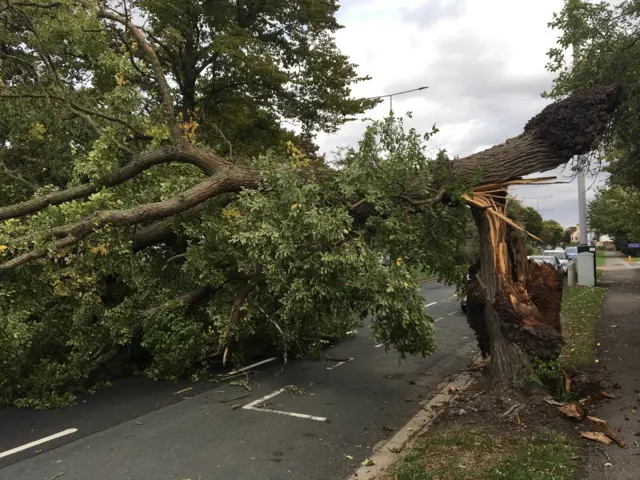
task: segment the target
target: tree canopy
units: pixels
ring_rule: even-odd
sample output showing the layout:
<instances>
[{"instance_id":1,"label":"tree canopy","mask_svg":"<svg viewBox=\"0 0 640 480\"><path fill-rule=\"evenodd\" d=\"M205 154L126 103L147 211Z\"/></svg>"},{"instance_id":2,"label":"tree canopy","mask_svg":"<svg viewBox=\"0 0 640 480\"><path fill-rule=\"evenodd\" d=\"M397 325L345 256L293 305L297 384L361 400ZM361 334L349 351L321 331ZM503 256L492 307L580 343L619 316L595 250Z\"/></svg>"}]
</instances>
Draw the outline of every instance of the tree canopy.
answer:
<instances>
[{"instance_id":1,"label":"tree canopy","mask_svg":"<svg viewBox=\"0 0 640 480\"><path fill-rule=\"evenodd\" d=\"M434 350L433 327L409 271L424 266L450 284L463 280L467 269L460 254L468 238L469 211L474 185L504 195L508 184L534 172L552 169L594 148L618 103L619 88L605 84L547 107L526 125L522 134L487 151L451 161L441 152L430 159L422 136L395 117L370 124L358 146L344 150L334 168L317 155L311 139L318 130L330 131L376 102L351 98L350 85L363 79L334 45L336 1L209 2L190 0L176 4L151 0L119 2L65 0L8 3L0 12L0 159L4 179L0 190L0 404L50 406L71 401L74 393L113 375L134 372L158 378L201 377L211 361L236 362L249 355L274 349L286 357L317 354L327 337L343 335L368 316L374 338L402 354L429 354ZM529 347L536 345L536 328L511 340ZM482 206L493 228L501 212ZM528 319L541 316L527 303ZM281 127L294 121L298 134ZM386 255L394 259L390 266L381 261ZM519 314L507 318L517 326Z\"/></svg>"},{"instance_id":2,"label":"tree canopy","mask_svg":"<svg viewBox=\"0 0 640 480\"><path fill-rule=\"evenodd\" d=\"M637 242L640 238L640 193L638 189L619 187L601 188L597 191L594 199L588 204L588 217L589 227L599 233L614 237L619 236L625 236L631 241Z\"/></svg>"},{"instance_id":3,"label":"tree canopy","mask_svg":"<svg viewBox=\"0 0 640 480\"><path fill-rule=\"evenodd\" d=\"M539 238L543 230L543 219L536 209L532 207L522 205L517 201L513 201L508 204L507 212L508 216L520 224L531 234Z\"/></svg>"},{"instance_id":4,"label":"tree canopy","mask_svg":"<svg viewBox=\"0 0 640 480\"><path fill-rule=\"evenodd\" d=\"M559 245L563 240L565 231L563 227L555 220L544 220L542 223L542 229L540 235L544 247L550 246L555 247Z\"/></svg>"},{"instance_id":5,"label":"tree canopy","mask_svg":"<svg viewBox=\"0 0 640 480\"><path fill-rule=\"evenodd\" d=\"M611 174L610 181L618 185L640 186L640 145L637 140L640 136L640 118L637 113L640 108L640 78L637 73L640 66L640 3L634 0L592 2L581 0L565 0L564 8L554 16L550 26L560 31L558 46L549 51L549 70L558 74L553 88L546 94L551 98L560 98L593 86L612 82L621 86L623 92L620 106L610 128L601 145L600 151L593 157L592 167L604 166ZM574 53L574 62L567 56Z\"/></svg>"},{"instance_id":6,"label":"tree canopy","mask_svg":"<svg viewBox=\"0 0 640 480\"><path fill-rule=\"evenodd\" d=\"M454 199L460 188L443 170L444 155L431 159L425 155L424 138L392 118L370 125L358 147L343 151L338 172L330 170L314 156L313 133L332 130L376 102L350 98L351 84L363 80L334 44L336 1L295 3L276 0L267 2L102 2L11 3L1 12L0 161L6 181L0 183L0 332L0 403L43 406L69 401L72 393L116 372L141 371L157 379L199 375L212 359L224 357L227 363L270 348L292 356L316 353L327 336L342 336L367 315L374 315L373 332L377 339L405 354L433 352L433 328L407 269L424 265L452 283L463 277L465 266L457 254L464 243L469 209ZM417 177L446 189L452 199L447 206L439 201L443 193L424 191L421 198L407 191ZM301 133L295 134L280 125L293 120ZM397 260L388 268L380 263L385 253ZM245 190L228 184L240 179Z\"/></svg>"}]
</instances>

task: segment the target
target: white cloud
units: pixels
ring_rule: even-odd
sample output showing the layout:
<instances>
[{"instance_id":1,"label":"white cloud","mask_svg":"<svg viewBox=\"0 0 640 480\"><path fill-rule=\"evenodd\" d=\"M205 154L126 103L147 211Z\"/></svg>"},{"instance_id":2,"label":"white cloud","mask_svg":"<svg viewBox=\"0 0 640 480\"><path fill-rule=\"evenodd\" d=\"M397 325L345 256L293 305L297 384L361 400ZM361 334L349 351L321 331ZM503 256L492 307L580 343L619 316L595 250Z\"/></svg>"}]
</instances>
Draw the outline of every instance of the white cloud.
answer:
<instances>
[{"instance_id":1,"label":"white cloud","mask_svg":"<svg viewBox=\"0 0 640 480\"><path fill-rule=\"evenodd\" d=\"M541 0L537 2L516 2L508 0L407 0L396 2L385 0L343 0L337 18L346 27L337 34L338 45L359 67L359 73L372 76L372 80L354 87L354 96L365 97L388 94L427 85L430 89L393 98L393 109L398 114L412 111L413 119L407 123L427 132L435 122L441 131L432 141L435 146L446 148L453 155L466 155L483 149L521 133L526 121L541 110L548 102L539 95L551 85L553 76L546 71L546 52L554 46L558 33L546 27L554 13L562 8L563 0ZM576 181L568 185L536 186L521 187L513 191L519 196L529 198L550 197L539 200L543 217L556 219L565 226L578 223ZM330 155L338 146L355 145L364 127L360 121L345 126L337 135L321 135L318 139L322 150ZM390 110L387 100L366 115L373 118L381 118ZM537 200L525 200L526 205L537 206ZM570 180L571 172L565 172L564 182Z\"/></svg>"}]
</instances>

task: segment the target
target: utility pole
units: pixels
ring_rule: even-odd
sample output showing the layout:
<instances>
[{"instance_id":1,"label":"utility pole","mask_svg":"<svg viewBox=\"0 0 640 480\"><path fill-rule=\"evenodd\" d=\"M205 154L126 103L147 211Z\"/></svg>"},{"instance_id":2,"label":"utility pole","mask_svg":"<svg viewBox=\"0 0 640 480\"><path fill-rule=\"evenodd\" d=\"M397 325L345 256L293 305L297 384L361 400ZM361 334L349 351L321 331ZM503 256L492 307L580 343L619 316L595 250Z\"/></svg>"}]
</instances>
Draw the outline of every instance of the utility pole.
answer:
<instances>
[{"instance_id":1,"label":"utility pole","mask_svg":"<svg viewBox=\"0 0 640 480\"><path fill-rule=\"evenodd\" d=\"M587 206L586 199L586 182L585 173L583 167L583 156L577 156L578 170L578 189L579 223L579 241L582 246L586 246L588 243L588 238L587 215L586 210ZM579 50L578 46L574 44L573 51L573 63L574 69L577 62Z\"/></svg>"},{"instance_id":2,"label":"utility pole","mask_svg":"<svg viewBox=\"0 0 640 480\"><path fill-rule=\"evenodd\" d=\"M586 188L586 182L585 173L581 167L578 173L578 190L579 212L579 241L581 245L587 245L588 241L587 215ZM579 157L579 162L581 162L583 158Z\"/></svg>"},{"instance_id":3,"label":"utility pole","mask_svg":"<svg viewBox=\"0 0 640 480\"><path fill-rule=\"evenodd\" d=\"M389 97L390 101L390 113L394 112L393 111L393 104L392 104L394 95L395 96L405 94L423 90L429 88L428 86L424 86L417 88L400 92L392 93L394 94L381 95L373 97L368 97L364 99L376 99Z\"/></svg>"}]
</instances>

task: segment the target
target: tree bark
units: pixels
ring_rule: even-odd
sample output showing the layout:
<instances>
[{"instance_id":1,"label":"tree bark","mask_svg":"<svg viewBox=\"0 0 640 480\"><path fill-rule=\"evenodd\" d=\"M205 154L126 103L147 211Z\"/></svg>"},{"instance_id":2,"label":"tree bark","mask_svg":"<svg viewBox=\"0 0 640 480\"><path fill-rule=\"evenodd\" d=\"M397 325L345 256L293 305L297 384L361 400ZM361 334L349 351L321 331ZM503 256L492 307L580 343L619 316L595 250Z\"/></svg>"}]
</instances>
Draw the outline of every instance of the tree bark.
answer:
<instances>
[{"instance_id":1,"label":"tree bark","mask_svg":"<svg viewBox=\"0 0 640 480\"><path fill-rule=\"evenodd\" d=\"M484 355L489 354L491 375L497 387L506 389L520 385L529 359L554 360L559 354L563 341L559 318L559 310L562 297L563 280L544 267L527 261L525 239L516 233L507 223L487 209L472 207L473 215L479 232L480 246L479 272L468 287L468 298L472 299L468 309L469 324L473 327ZM545 280L553 279L547 283L536 278L540 272ZM535 292L533 297L527 290L527 285Z\"/></svg>"}]
</instances>

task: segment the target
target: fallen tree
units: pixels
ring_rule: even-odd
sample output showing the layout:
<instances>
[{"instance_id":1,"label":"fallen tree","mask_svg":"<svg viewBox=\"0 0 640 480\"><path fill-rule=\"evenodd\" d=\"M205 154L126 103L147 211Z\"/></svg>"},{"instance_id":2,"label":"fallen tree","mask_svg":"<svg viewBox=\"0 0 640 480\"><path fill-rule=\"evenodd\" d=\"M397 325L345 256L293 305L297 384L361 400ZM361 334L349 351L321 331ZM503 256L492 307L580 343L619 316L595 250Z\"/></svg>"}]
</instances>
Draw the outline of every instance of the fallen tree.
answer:
<instances>
[{"instance_id":1,"label":"fallen tree","mask_svg":"<svg viewBox=\"0 0 640 480\"><path fill-rule=\"evenodd\" d=\"M333 169L290 144L287 154L272 151L256 157L236 158L217 154L193 131L201 126L187 111L177 120L175 99L155 35L141 30L123 13L82 2L86 23L118 29L138 46L126 55L148 79L131 87L131 92L145 91L146 113L123 115L138 124L152 123L158 139L121 119L123 104L94 111L79 104L79 93L65 84L56 58L34 37L28 37L43 57L33 62L53 80L35 85L5 81L1 102L29 102L46 96L87 121L98 135L89 154L77 156L76 173L63 186L25 195L25 199L0 206L0 320L8 335L0 340L0 351L7 374L0 384L3 401L30 405L28 398L72 390L92 378L99 364L143 350L140 367L153 377L174 378L194 373L213 355L228 355L230 345L270 344L298 356L317 351L325 334L343 335L369 313L374 317L373 335L402 354L429 354L434 350L432 322L425 313L408 269L425 265L451 283L460 282L467 265L454 253L461 249L469 204L480 233L481 251L478 297L485 323L495 378L503 387L512 383L529 357L554 358L562 341L555 319L556 300L545 306L530 288L524 250L512 241L514 226L505 221L505 190L529 174L551 169L595 148L617 107L619 92L615 85L597 87L552 104L528 122L522 134L488 150L452 161L443 154L428 159L421 136L403 130L400 120L392 118L371 125L357 148L345 151L340 159L341 169ZM63 2L45 15L67 16L76 11ZM122 95L123 79L105 87L101 95ZM16 6L7 10L23 20L39 16ZM380 264L380 257L388 254L396 261L389 268ZM110 51L119 42L112 38L100 48ZM95 43L75 45L89 55ZM27 20L26 29L37 32L37 22ZM46 148L34 152L46 162ZM106 30L89 33L99 39ZM34 302L31 291L41 292Z\"/></svg>"}]
</instances>

